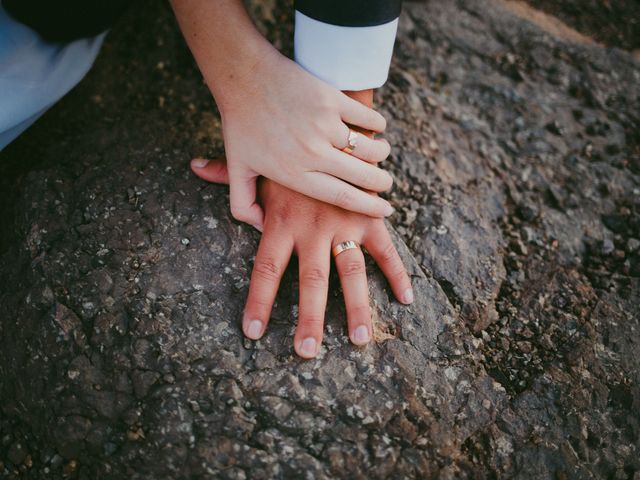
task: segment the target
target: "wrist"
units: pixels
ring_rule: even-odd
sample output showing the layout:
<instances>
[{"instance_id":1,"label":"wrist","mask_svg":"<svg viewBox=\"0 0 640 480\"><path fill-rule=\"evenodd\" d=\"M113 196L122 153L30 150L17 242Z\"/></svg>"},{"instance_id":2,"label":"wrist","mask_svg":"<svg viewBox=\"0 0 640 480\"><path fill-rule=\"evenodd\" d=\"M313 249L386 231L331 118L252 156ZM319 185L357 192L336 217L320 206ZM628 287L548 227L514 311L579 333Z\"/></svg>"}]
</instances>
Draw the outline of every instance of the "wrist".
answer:
<instances>
[{"instance_id":1,"label":"wrist","mask_svg":"<svg viewBox=\"0 0 640 480\"><path fill-rule=\"evenodd\" d=\"M256 28L248 14L241 0L170 0L181 30L193 54L203 76L218 104L224 108L229 96L247 86L248 79L255 75L253 70L263 57L268 56L275 50Z\"/></svg>"},{"instance_id":2,"label":"wrist","mask_svg":"<svg viewBox=\"0 0 640 480\"><path fill-rule=\"evenodd\" d=\"M373 95L374 89L365 89L367 90L349 91L343 91L344 94L357 101L365 105L370 108L373 106Z\"/></svg>"}]
</instances>

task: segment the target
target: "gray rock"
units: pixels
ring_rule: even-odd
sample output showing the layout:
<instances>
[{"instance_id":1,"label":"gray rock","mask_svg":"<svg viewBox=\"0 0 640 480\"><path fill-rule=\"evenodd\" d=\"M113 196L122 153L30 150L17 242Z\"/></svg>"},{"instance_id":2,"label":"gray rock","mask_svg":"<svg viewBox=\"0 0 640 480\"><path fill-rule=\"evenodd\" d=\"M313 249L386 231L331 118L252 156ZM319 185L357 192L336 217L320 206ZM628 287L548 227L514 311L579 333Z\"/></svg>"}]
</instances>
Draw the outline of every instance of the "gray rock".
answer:
<instances>
[{"instance_id":1,"label":"gray rock","mask_svg":"<svg viewBox=\"0 0 640 480\"><path fill-rule=\"evenodd\" d=\"M344 308L336 278L332 278L324 343L320 358L306 362L293 355L292 338L298 295L283 287L266 336L257 343L244 340L239 325L259 234L230 218L226 188L197 181L186 168L191 155L218 156L223 152L219 118L166 5L143 1L112 31L97 64L84 82L0 156L0 209L6 222L0 232L0 362L1 432L0 471L16 477L21 470L34 478L444 478L635 478L640 470L640 365L638 357L640 259L633 239L640 238L640 160L638 153L640 64L625 51L569 42L513 14L498 0L456 1L406 2L389 83L379 91L379 105L389 120L387 135L395 150L386 165L398 181L389 198L400 213L388 224L413 280L417 301L407 308L394 301L381 274L369 263L375 341L365 348L352 347L346 335ZM261 30L284 51L291 51L291 5L250 1ZM607 238L614 248L607 255L600 247ZM296 275L293 268L283 282L289 286Z\"/></svg>"}]
</instances>

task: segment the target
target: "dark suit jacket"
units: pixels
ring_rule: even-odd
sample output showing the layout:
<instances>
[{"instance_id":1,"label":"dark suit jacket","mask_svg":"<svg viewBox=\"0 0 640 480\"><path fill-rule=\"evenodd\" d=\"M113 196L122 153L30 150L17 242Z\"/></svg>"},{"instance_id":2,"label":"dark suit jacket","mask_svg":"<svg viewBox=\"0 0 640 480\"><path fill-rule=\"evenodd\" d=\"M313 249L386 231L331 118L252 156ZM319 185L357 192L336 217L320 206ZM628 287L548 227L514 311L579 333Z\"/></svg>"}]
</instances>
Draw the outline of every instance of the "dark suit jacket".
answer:
<instances>
[{"instance_id":1,"label":"dark suit jacket","mask_svg":"<svg viewBox=\"0 0 640 480\"><path fill-rule=\"evenodd\" d=\"M110 28L116 20L134 0L2 0L3 7L13 18L37 31L46 39L53 42L67 42L81 38L92 37ZM328 24L355 27L381 25L396 18L400 15L401 0L296 0L295 5L297 10L312 18Z\"/></svg>"}]
</instances>

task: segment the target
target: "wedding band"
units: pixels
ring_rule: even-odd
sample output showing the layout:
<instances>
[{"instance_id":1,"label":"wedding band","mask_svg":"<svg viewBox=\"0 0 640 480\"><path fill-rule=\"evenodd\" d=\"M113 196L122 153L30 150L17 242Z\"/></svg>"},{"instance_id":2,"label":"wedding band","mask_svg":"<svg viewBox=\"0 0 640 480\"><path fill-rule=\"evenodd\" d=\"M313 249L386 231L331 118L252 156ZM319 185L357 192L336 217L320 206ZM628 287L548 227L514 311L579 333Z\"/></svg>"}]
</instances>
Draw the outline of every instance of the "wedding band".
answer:
<instances>
[{"instance_id":1,"label":"wedding band","mask_svg":"<svg viewBox=\"0 0 640 480\"><path fill-rule=\"evenodd\" d=\"M332 252L334 258L338 256L341 253L347 250L352 249L358 249L359 247L358 243L354 241L350 240L348 241L342 242L333 247Z\"/></svg>"},{"instance_id":2,"label":"wedding band","mask_svg":"<svg viewBox=\"0 0 640 480\"><path fill-rule=\"evenodd\" d=\"M358 133L350 129L349 128L349 133L347 143L348 141L348 145L344 148L343 147L342 151L348 154L352 154L353 150L354 151L357 146L358 137Z\"/></svg>"}]
</instances>

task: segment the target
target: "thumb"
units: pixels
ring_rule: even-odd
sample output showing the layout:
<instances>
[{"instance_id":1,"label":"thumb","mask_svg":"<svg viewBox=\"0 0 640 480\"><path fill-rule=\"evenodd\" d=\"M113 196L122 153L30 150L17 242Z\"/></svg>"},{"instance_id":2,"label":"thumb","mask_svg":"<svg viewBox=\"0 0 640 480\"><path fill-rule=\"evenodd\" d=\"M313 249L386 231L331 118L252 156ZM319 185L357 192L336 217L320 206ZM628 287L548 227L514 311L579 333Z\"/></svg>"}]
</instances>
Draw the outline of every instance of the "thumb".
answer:
<instances>
[{"instance_id":1,"label":"thumb","mask_svg":"<svg viewBox=\"0 0 640 480\"><path fill-rule=\"evenodd\" d=\"M199 177L206 181L216 183L229 184L229 177L226 160L223 156L221 159L210 160L199 158L191 160L190 165L193 172Z\"/></svg>"},{"instance_id":2,"label":"thumb","mask_svg":"<svg viewBox=\"0 0 640 480\"><path fill-rule=\"evenodd\" d=\"M251 172L247 171L233 176L230 180L230 200L231 212L234 218L238 220L250 224L262 233L263 227L264 215L261 207L256 201L256 184L257 176Z\"/></svg>"}]
</instances>

